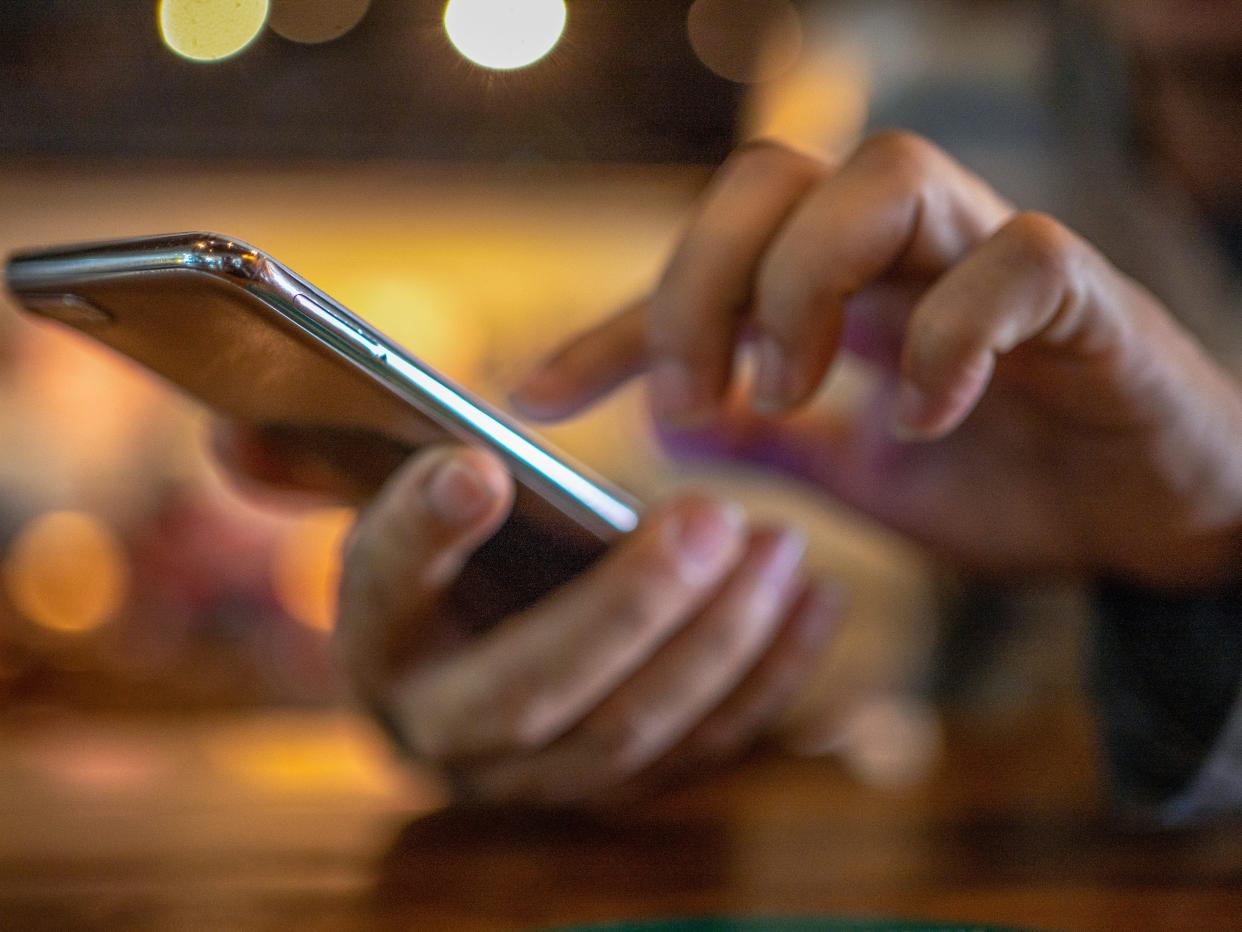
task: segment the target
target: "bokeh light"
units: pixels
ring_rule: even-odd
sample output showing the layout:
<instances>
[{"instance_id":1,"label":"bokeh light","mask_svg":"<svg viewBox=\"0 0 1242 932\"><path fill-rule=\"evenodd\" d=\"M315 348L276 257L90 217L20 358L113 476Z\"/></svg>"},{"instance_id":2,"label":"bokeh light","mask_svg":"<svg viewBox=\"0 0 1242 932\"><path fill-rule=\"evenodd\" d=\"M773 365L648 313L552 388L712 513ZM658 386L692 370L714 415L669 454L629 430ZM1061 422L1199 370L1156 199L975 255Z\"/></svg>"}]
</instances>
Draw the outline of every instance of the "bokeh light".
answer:
<instances>
[{"instance_id":1,"label":"bokeh light","mask_svg":"<svg viewBox=\"0 0 1242 932\"><path fill-rule=\"evenodd\" d=\"M734 0L696 0L688 12L687 26L690 43L701 62L719 76L737 83L758 83L779 77L794 67L801 53L803 42L802 18L793 4L787 0L750 0L742 4Z\"/></svg>"},{"instance_id":2,"label":"bokeh light","mask_svg":"<svg viewBox=\"0 0 1242 932\"><path fill-rule=\"evenodd\" d=\"M291 41L307 44L316 44L335 40L352 30L364 17L370 8L371 0L272 0L268 24L275 33Z\"/></svg>"},{"instance_id":3,"label":"bokeh light","mask_svg":"<svg viewBox=\"0 0 1242 932\"><path fill-rule=\"evenodd\" d=\"M98 627L114 616L122 604L128 584L128 563L122 544L114 533L98 519L88 514L66 511L44 514L21 530L10 546L3 567L3 579L11 602L22 616L45 628L67 633L84 632Z\"/></svg>"},{"instance_id":4,"label":"bokeh light","mask_svg":"<svg viewBox=\"0 0 1242 932\"><path fill-rule=\"evenodd\" d=\"M281 606L292 618L313 629L327 632L332 627L340 568L341 549L352 518L352 512L347 509L324 509L311 512L293 524L278 547L273 568L273 581L276 594Z\"/></svg>"},{"instance_id":5,"label":"bokeh light","mask_svg":"<svg viewBox=\"0 0 1242 932\"><path fill-rule=\"evenodd\" d=\"M258 37L267 22L269 11L269 0L159 0L158 19L161 37L166 46L175 53L187 59L202 62L220 61L239 53Z\"/></svg>"},{"instance_id":6,"label":"bokeh light","mask_svg":"<svg viewBox=\"0 0 1242 932\"><path fill-rule=\"evenodd\" d=\"M444 25L451 43L467 59L483 67L495 70L511 70L529 66L546 56L558 43L566 25L567 11L564 0L449 0L444 13Z\"/></svg>"}]
</instances>

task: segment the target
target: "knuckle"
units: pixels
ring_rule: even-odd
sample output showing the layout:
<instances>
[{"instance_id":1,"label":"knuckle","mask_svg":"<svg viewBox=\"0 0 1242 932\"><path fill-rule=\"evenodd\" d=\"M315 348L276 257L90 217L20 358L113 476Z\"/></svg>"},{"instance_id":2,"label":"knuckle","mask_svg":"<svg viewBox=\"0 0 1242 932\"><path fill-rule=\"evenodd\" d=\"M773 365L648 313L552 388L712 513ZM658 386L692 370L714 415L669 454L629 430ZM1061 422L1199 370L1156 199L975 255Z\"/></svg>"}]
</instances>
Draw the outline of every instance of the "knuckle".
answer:
<instances>
[{"instance_id":1,"label":"knuckle","mask_svg":"<svg viewBox=\"0 0 1242 932\"><path fill-rule=\"evenodd\" d=\"M827 164L821 160L795 149L780 141L770 138L763 137L747 141L735 148L722 167L721 175L727 177L747 176L753 173L763 176L775 173L787 173L801 177L813 177L827 170Z\"/></svg>"},{"instance_id":2,"label":"knuckle","mask_svg":"<svg viewBox=\"0 0 1242 932\"><path fill-rule=\"evenodd\" d=\"M1007 223L1000 235L1015 247L1024 263L1034 266L1047 275L1060 280L1068 279L1072 275L1081 251L1078 238L1064 225L1050 216L1036 212L1027 212L1018 215Z\"/></svg>"},{"instance_id":3,"label":"knuckle","mask_svg":"<svg viewBox=\"0 0 1242 932\"><path fill-rule=\"evenodd\" d=\"M899 177L912 187L921 188L942 164L944 157L941 151L932 143L918 134L903 130L886 130L872 135L864 142L859 151L859 156L873 162L887 173Z\"/></svg>"}]
</instances>

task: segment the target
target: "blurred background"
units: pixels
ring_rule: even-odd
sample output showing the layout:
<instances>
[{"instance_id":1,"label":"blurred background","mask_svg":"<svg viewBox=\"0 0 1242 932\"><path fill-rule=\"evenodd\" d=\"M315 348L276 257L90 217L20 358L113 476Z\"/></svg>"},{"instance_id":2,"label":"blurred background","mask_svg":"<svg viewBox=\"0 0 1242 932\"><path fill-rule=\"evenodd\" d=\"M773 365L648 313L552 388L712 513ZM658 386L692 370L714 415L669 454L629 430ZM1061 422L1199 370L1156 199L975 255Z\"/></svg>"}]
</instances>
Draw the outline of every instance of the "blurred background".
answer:
<instances>
[{"instance_id":1,"label":"blurred background","mask_svg":"<svg viewBox=\"0 0 1242 932\"><path fill-rule=\"evenodd\" d=\"M1051 5L1033 0L871 0L867 2L531 0L496 30L496 4L475 0L114 0L32 0L0 6L0 249L205 228L262 247L453 377L500 404L521 371L566 333L640 294L658 272L693 201L732 146L753 135L773 136L832 158L846 154L871 127L902 125L933 137L1023 205L1055 210L1066 198L1050 168L1054 157ZM365 727L347 723L344 732L289 725L340 707L341 692L326 651L339 547L349 513L275 500L246 502L224 485L207 457L205 413L149 376L70 333L21 319L11 301L0 309L0 723L12 733L39 736L22 767L30 780L115 781L154 779L140 754L68 739L84 720L118 723L174 715L190 729L224 711L254 725L230 732L208 755L266 780L372 786L385 765ZM675 468L656 451L633 391L551 435L565 449L648 500L688 483L717 485L762 512L789 515L812 528L814 562L845 580L851 617L822 691L803 710L825 716L807 750L841 752L858 777L883 784L917 779L935 760L938 736L931 702L943 692L945 668L1001 711L1062 689L1077 676L1074 596L1041 589L1017 599L1038 625L996 625L985 664L949 648L959 589L911 546L797 489L734 471ZM829 390L845 404L868 374L845 367ZM992 616L1015 612L1008 597L984 603Z\"/></svg>"}]
</instances>

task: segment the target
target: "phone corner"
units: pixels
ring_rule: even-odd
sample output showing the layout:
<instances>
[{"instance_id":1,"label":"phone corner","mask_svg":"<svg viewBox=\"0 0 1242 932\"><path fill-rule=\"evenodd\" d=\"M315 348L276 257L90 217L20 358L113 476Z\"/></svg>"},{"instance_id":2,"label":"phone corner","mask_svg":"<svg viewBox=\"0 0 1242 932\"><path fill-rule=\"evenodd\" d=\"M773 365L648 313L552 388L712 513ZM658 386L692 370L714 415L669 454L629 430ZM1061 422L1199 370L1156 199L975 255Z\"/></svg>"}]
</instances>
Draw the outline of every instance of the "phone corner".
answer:
<instances>
[{"instance_id":1,"label":"phone corner","mask_svg":"<svg viewBox=\"0 0 1242 932\"><path fill-rule=\"evenodd\" d=\"M222 234L209 232L184 233L185 246L184 263L186 267L244 281L256 281L262 278L267 261L264 253L244 241Z\"/></svg>"}]
</instances>

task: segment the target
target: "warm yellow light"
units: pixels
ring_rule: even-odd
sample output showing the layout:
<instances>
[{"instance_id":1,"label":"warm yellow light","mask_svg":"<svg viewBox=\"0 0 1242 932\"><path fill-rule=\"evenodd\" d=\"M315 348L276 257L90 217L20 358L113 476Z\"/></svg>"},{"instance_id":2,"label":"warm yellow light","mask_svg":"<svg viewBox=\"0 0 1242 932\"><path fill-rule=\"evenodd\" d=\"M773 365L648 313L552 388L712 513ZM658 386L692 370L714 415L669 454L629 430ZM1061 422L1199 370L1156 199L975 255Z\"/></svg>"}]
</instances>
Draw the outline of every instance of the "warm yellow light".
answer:
<instances>
[{"instance_id":1,"label":"warm yellow light","mask_svg":"<svg viewBox=\"0 0 1242 932\"><path fill-rule=\"evenodd\" d=\"M243 51L262 31L269 15L269 0L160 0L158 11L160 34L166 46L180 56L195 61L208 62L224 59Z\"/></svg>"},{"instance_id":2,"label":"warm yellow light","mask_svg":"<svg viewBox=\"0 0 1242 932\"><path fill-rule=\"evenodd\" d=\"M311 512L293 525L278 548L273 569L273 581L277 597L282 607L293 619L318 630L326 631L332 628L337 587L339 579L341 548L352 518L352 512L346 509L324 509Z\"/></svg>"},{"instance_id":3,"label":"warm yellow light","mask_svg":"<svg viewBox=\"0 0 1242 932\"><path fill-rule=\"evenodd\" d=\"M390 765L386 749L375 741L373 734L348 719L328 719L270 712L260 718L222 727L207 737L204 746L208 760L218 770L255 787L283 795L333 793L388 795L396 793L400 785ZM423 804L430 808L440 801L428 799Z\"/></svg>"},{"instance_id":4,"label":"warm yellow light","mask_svg":"<svg viewBox=\"0 0 1242 932\"><path fill-rule=\"evenodd\" d=\"M743 122L746 138L775 139L793 147L817 154L832 161L841 160L856 147L867 123L871 93L871 79L868 59L862 51L844 41L804 58L792 72L762 86L751 96Z\"/></svg>"},{"instance_id":5,"label":"warm yellow light","mask_svg":"<svg viewBox=\"0 0 1242 932\"><path fill-rule=\"evenodd\" d=\"M451 42L464 57L483 67L496 70L511 70L528 66L543 58L555 47L565 28L567 12L564 0L449 0L444 12L444 25Z\"/></svg>"},{"instance_id":6,"label":"warm yellow light","mask_svg":"<svg viewBox=\"0 0 1242 932\"><path fill-rule=\"evenodd\" d=\"M331 41L345 35L361 21L369 10L371 0L271 0L270 28L279 35L291 41L308 44L315 44Z\"/></svg>"},{"instance_id":7,"label":"warm yellow light","mask_svg":"<svg viewBox=\"0 0 1242 932\"><path fill-rule=\"evenodd\" d=\"M438 286L434 281L403 275L372 274L343 282L342 292L351 295L350 306L368 308L368 319L399 343L412 348L416 355L453 379L469 384L477 384L484 376L487 331L470 318L468 303L449 288Z\"/></svg>"},{"instance_id":8,"label":"warm yellow light","mask_svg":"<svg viewBox=\"0 0 1242 932\"><path fill-rule=\"evenodd\" d=\"M123 547L112 531L96 518L78 512L54 512L42 516L24 527L12 544L3 567L5 587L15 608L30 621L50 629L65 632L82 632L98 627L114 615L123 601L128 579L128 569Z\"/></svg>"}]
</instances>

